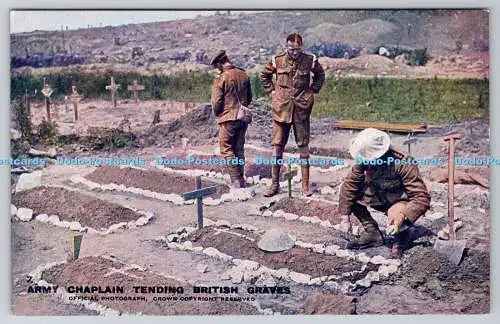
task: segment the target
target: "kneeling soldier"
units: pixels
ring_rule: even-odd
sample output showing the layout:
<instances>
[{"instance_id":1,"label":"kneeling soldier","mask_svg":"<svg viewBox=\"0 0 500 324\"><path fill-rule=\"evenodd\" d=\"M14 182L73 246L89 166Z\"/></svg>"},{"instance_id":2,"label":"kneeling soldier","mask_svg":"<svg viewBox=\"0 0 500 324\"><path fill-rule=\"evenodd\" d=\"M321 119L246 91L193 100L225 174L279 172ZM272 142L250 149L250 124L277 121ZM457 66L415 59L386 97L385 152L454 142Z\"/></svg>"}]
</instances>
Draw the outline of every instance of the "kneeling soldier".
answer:
<instances>
[{"instance_id":1,"label":"kneeling soldier","mask_svg":"<svg viewBox=\"0 0 500 324\"><path fill-rule=\"evenodd\" d=\"M342 216L348 216L352 213L359 219L365 231L360 237L348 243L347 248L352 249L360 249L382 245L384 240L377 224L368 211L367 206L387 214L389 221L387 234L394 234L394 242L392 248L392 257L400 258L404 249L408 247L409 241L407 226L410 226L428 210L430 205L430 196L420 175L418 166L412 163L412 158L394 149L390 144L390 139L388 134L377 129L369 128L360 132L350 145L350 154L355 159L355 163L347 177L343 181L340 192L338 213Z\"/></svg>"}]
</instances>

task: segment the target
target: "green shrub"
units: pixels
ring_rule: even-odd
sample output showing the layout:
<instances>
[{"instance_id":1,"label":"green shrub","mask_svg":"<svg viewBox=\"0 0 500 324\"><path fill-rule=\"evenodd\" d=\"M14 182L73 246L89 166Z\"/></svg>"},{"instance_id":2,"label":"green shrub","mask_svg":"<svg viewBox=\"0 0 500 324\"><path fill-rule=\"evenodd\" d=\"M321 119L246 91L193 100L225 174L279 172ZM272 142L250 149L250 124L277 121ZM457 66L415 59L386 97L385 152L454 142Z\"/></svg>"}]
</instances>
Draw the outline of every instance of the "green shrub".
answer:
<instances>
[{"instance_id":1,"label":"green shrub","mask_svg":"<svg viewBox=\"0 0 500 324\"><path fill-rule=\"evenodd\" d=\"M38 125L37 130L37 134L39 139L47 143L55 143L57 134L57 124L54 122L50 122L45 119L43 119L41 123Z\"/></svg>"}]
</instances>

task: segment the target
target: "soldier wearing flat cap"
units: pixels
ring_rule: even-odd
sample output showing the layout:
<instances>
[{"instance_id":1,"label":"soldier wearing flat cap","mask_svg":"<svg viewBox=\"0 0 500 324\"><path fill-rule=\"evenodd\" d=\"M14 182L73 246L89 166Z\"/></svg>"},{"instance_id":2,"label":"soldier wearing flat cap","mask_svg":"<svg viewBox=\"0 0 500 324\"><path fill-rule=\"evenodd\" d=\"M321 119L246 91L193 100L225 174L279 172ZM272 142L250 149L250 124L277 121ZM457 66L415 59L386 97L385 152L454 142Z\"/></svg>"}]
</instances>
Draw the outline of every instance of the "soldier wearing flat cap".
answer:
<instances>
[{"instance_id":1,"label":"soldier wearing flat cap","mask_svg":"<svg viewBox=\"0 0 500 324\"><path fill-rule=\"evenodd\" d=\"M282 161L283 152L288 140L290 131L292 127L299 152L300 158L304 163L301 164L302 188L302 194L309 197L312 193L309 189L309 158L310 118L314 101L314 94L319 92L325 80L325 75L324 71L315 55L302 51L302 36L294 32L286 38L287 50L269 60L259 75L265 90L272 97L272 115L274 122L272 135L273 155L277 161ZM272 168L272 184L264 196L269 197L276 195L279 190L280 163L276 163ZM276 74L276 82L273 83L273 74Z\"/></svg>"},{"instance_id":2,"label":"soldier wearing flat cap","mask_svg":"<svg viewBox=\"0 0 500 324\"><path fill-rule=\"evenodd\" d=\"M232 186L241 188L246 186L244 178L244 152L245 134L248 127L248 121L241 117L241 109L249 106L252 101L252 93L250 81L246 72L242 69L235 66L228 58L224 50L219 50L213 57L209 64L220 71L219 77L214 81L212 89L212 107L220 128L219 133L220 154L228 161L228 173L230 174Z\"/></svg>"}]
</instances>

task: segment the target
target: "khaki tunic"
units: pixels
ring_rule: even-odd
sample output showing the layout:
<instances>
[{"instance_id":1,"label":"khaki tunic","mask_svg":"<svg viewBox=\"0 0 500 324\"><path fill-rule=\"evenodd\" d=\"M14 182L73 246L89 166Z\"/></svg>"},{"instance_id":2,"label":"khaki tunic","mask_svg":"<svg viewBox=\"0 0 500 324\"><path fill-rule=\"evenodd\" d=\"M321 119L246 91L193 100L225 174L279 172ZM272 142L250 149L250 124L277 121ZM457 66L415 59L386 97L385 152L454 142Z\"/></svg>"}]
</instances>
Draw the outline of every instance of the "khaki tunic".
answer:
<instances>
[{"instance_id":1,"label":"khaki tunic","mask_svg":"<svg viewBox=\"0 0 500 324\"><path fill-rule=\"evenodd\" d=\"M247 106L252 102L252 94L250 81L245 71L245 70L232 66L229 67L224 69L220 76L214 81L212 88L212 107L219 124L224 122L237 120L237 116L240 104Z\"/></svg>"},{"instance_id":2,"label":"khaki tunic","mask_svg":"<svg viewBox=\"0 0 500 324\"><path fill-rule=\"evenodd\" d=\"M352 206L357 203L371 207L378 210L386 212L391 206L400 201L407 201L407 203L401 212L411 221L414 222L428 210L430 206L430 197L425 184L422 179L417 165L407 164L391 164L389 165L382 165L370 168L364 165L357 165L353 166L350 172L344 180L341 187L339 201L338 213L341 215L347 215L351 213ZM395 159L411 159L411 157L398 152L395 152Z\"/></svg>"},{"instance_id":3,"label":"khaki tunic","mask_svg":"<svg viewBox=\"0 0 500 324\"><path fill-rule=\"evenodd\" d=\"M311 113L314 102L314 93L318 93L323 85L325 78L325 73L315 55L303 52L299 56L296 60L291 59L285 51L267 62L264 68L260 73L260 78L264 88L267 93L275 92L272 98L272 115L274 120L278 122L291 123L294 115L294 110L296 110L295 116L300 120L308 119ZM273 74L276 74L276 84L273 83ZM313 74L311 79L311 73Z\"/></svg>"}]
</instances>

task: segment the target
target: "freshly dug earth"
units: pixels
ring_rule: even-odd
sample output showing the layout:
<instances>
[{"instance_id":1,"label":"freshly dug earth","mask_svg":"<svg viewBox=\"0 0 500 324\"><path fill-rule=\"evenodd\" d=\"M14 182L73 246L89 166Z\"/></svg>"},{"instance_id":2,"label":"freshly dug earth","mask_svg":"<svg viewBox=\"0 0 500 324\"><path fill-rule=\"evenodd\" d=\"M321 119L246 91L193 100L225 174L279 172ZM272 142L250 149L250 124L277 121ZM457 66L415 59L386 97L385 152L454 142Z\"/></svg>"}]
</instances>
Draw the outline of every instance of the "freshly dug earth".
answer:
<instances>
[{"instance_id":1,"label":"freshly dug earth","mask_svg":"<svg viewBox=\"0 0 500 324\"><path fill-rule=\"evenodd\" d=\"M12 203L19 208L22 207L32 209L35 215L37 214L58 215L61 221L78 221L83 226L95 228L105 228L117 223L133 221L140 219L141 215L128 208L112 203L62 188L54 187L39 187L17 193L12 197Z\"/></svg>"},{"instance_id":2,"label":"freshly dug earth","mask_svg":"<svg viewBox=\"0 0 500 324\"><path fill-rule=\"evenodd\" d=\"M99 315L96 311L86 309L83 305L62 305L60 301L55 297L49 296L45 294L35 294L27 293L28 289L32 284L28 282L26 278L23 278L15 282L12 289L11 310L14 315L19 316L57 316L78 315L82 316L89 315Z\"/></svg>"},{"instance_id":3,"label":"freshly dug earth","mask_svg":"<svg viewBox=\"0 0 500 324\"><path fill-rule=\"evenodd\" d=\"M206 227L192 233L186 238L197 245L205 248L212 247L223 253L239 259L248 260L252 260L272 269L287 268L296 272L308 274L314 278L323 276L334 275L341 275L349 272L360 271L363 264L357 261L350 260L330 255L325 255L312 252L307 249L295 247L287 251L271 253L260 250L257 246L258 238L254 241L231 233L231 231L219 232L213 227ZM375 270L379 267L370 263L363 273L348 276L342 279L354 282L364 277L368 271ZM239 234L246 232L246 235L252 238L252 234L248 232L239 230Z\"/></svg>"},{"instance_id":4,"label":"freshly dug earth","mask_svg":"<svg viewBox=\"0 0 500 324\"><path fill-rule=\"evenodd\" d=\"M175 120L166 124L159 124L154 127L141 136L141 142L148 146L155 145L162 147L180 147L182 144L182 138L188 138L191 145L195 145L214 144L218 142L219 126L216 118L213 113L211 104L202 104ZM271 107L268 99L263 98L254 100L250 106L253 116L253 121L248 127L246 135L247 139L255 139L267 143L271 141L272 127Z\"/></svg>"},{"instance_id":5,"label":"freshly dug earth","mask_svg":"<svg viewBox=\"0 0 500 324\"><path fill-rule=\"evenodd\" d=\"M285 197L276 202L271 208L271 210L275 211L280 209L287 213L291 213L295 214L299 216L314 217L315 216L322 220L329 220L333 224L340 223L341 220L339 216L336 212L337 204L330 203L322 201L313 200L300 198L291 198Z\"/></svg>"},{"instance_id":6,"label":"freshly dug earth","mask_svg":"<svg viewBox=\"0 0 500 324\"><path fill-rule=\"evenodd\" d=\"M125 185L127 187L133 187L165 194L174 193L182 196L183 193L195 190L195 178L179 174L154 170L148 170L148 171L131 168L103 167L99 167L93 172L85 177L89 180L103 185L112 183ZM218 184L208 180L202 179L202 187L218 185L217 193L210 197L218 198L223 194L229 192L229 186Z\"/></svg>"},{"instance_id":7,"label":"freshly dug earth","mask_svg":"<svg viewBox=\"0 0 500 324\"><path fill-rule=\"evenodd\" d=\"M440 300L452 302L458 298L466 300L461 305L458 311L462 313L488 313L490 300L489 296L490 292L489 279L490 281L490 260L488 252L473 250L468 251L461 264L457 266L453 265L443 256L438 254L430 247L415 247L410 253L403 265L398 276L393 279L398 284L402 283L430 297L435 300Z\"/></svg>"},{"instance_id":8,"label":"freshly dug earth","mask_svg":"<svg viewBox=\"0 0 500 324\"><path fill-rule=\"evenodd\" d=\"M94 296L99 299L98 303L113 309L126 313L141 313L147 315L255 315L260 314L256 308L244 302L223 302L219 300L215 301L181 301L178 297L205 297L193 293L192 286L185 283L158 275L146 270L128 269L126 265L100 257L86 257L53 268L44 272L41 278L49 282L63 287L83 285L110 287L119 286L124 288L124 294L106 294L108 298L113 296L132 297L145 297L146 300L127 301L103 300L104 294L77 294L86 297ZM181 287L185 290L183 294L164 293L160 294L143 294L134 292L133 286L150 287ZM153 301L153 297L177 297L177 301ZM210 297L218 296L213 293ZM120 269L122 273L115 272Z\"/></svg>"},{"instance_id":9,"label":"freshly dug earth","mask_svg":"<svg viewBox=\"0 0 500 324\"><path fill-rule=\"evenodd\" d=\"M330 314L347 315L356 314L356 299L355 297L338 294L317 293L306 298L304 305L304 313L309 315L318 314Z\"/></svg>"},{"instance_id":10,"label":"freshly dug earth","mask_svg":"<svg viewBox=\"0 0 500 324\"><path fill-rule=\"evenodd\" d=\"M142 140L149 145L158 145L161 147L169 147L174 146L179 148L182 144L182 137L189 138L189 143L193 145L206 144L212 144L217 142L219 128L210 104L203 104L177 119L167 124L159 124L144 134Z\"/></svg>"}]
</instances>

